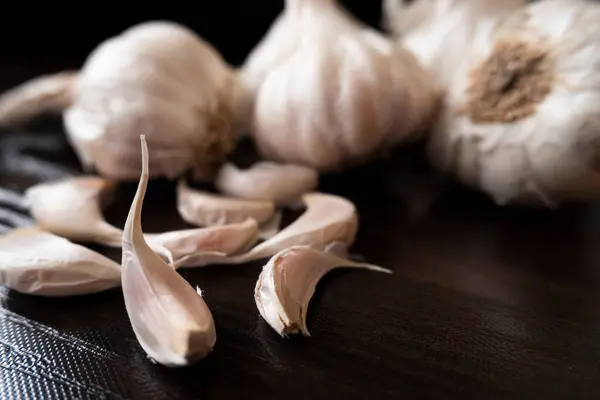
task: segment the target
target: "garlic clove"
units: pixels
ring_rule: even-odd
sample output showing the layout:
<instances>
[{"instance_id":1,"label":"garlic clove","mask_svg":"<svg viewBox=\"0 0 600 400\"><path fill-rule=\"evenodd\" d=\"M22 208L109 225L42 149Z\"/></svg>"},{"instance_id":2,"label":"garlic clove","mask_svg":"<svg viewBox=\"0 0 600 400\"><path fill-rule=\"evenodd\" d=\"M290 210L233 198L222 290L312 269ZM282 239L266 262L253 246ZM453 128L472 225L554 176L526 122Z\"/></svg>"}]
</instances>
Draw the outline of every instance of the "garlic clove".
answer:
<instances>
[{"instance_id":1,"label":"garlic clove","mask_svg":"<svg viewBox=\"0 0 600 400\"><path fill-rule=\"evenodd\" d=\"M306 318L308 306L317 284L321 278L333 269L341 267L362 268L387 273L392 273L390 270L369 264L350 261L332 253L316 250L307 246L293 246L281 251L272 257L264 267L258 279L255 289L255 301L261 315L274 330L283 337L300 332L305 336L311 336L306 326Z\"/></svg>"},{"instance_id":2,"label":"garlic clove","mask_svg":"<svg viewBox=\"0 0 600 400\"><path fill-rule=\"evenodd\" d=\"M358 217L354 204L348 200L339 196L316 192L303 195L303 201L307 208L305 212L291 224L270 239L259 244L246 253L241 255L228 258L221 263L230 264L244 263L264 258L271 257L277 253L291 246L298 245L306 245L319 250L323 250L331 243L338 242L348 247L353 244L358 230Z\"/></svg>"},{"instance_id":3,"label":"garlic clove","mask_svg":"<svg viewBox=\"0 0 600 400\"><path fill-rule=\"evenodd\" d=\"M58 73L39 77L24 83L17 87L0 96L0 125L5 126L22 124L40 114L59 114L72 103L74 95L74 91L78 76L77 71L64 71Z\"/></svg>"},{"instance_id":4,"label":"garlic clove","mask_svg":"<svg viewBox=\"0 0 600 400\"><path fill-rule=\"evenodd\" d=\"M43 296L72 296L96 293L120 286L121 270L120 265L100 254L36 227L16 229L0 237L0 284L22 293Z\"/></svg>"},{"instance_id":5,"label":"garlic clove","mask_svg":"<svg viewBox=\"0 0 600 400\"><path fill-rule=\"evenodd\" d=\"M315 190L318 184L318 172L302 165L282 164L266 161L256 163L247 169L240 169L232 163L225 163L221 168L215 179L215 187L222 193L235 197L256 200L270 200L281 206L294 205L300 201L303 194Z\"/></svg>"},{"instance_id":6,"label":"garlic clove","mask_svg":"<svg viewBox=\"0 0 600 400\"><path fill-rule=\"evenodd\" d=\"M264 200L249 200L232 198L190 188L182 177L178 184L177 207L180 215L187 222L194 225L203 226L211 226L242 222L250 218L254 219L259 225L268 221L275 215L275 205L273 202Z\"/></svg>"},{"instance_id":7,"label":"garlic clove","mask_svg":"<svg viewBox=\"0 0 600 400\"><path fill-rule=\"evenodd\" d=\"M141 216L143 201L149 179L148 164L148 152L145 136L141 134L142 160L142 171L138 188L125 225L123 237L122 276L122 285L126 308L135 334L140 344L150 358L161 364L171 367L188 365L205 357L211 352L216 341L216 333L212 314L200 294L195 290L172 268L163 261L147 244L142 233Z\"/></svg>"},{"instance_id":8,"label":"garlic clove","mask_svg":"<svg viewBox=\"0 0 600 400\"><path fill-rule=\"evenodd\" d=\"M177 231L154 235L144 235L150 244L162 247L168 252L168 257L176 268L181 267L196 267L208 265L215 257L219 259L224 257L243 253L253 246L259 239L259 233L258 226L255 220L249 219L244 222L205 228Z\"/></svg>"},{"instance_id":9,"label":"garlic clove","mask_svg":"<svg viewBox=\"0 0 600 400\"><path fill-rule=\"evenodd\" d=\"M91 242L114 247L121 247L122 231L106 222L103 217L101 209L101 203L114 188L114 183L99 177L85 176L38 184L28 189L25 194L26 201L29 206L30 212L39 227L45 230L73 241L84 242Z\"/></svg>"},{"instance_id":10,"label":"garlic clove","mask_svg":"<svg viewBox=\"0 0 600 400\"><path fill-rule=\"evenodd\" d=\"M244 106L240 106L251 127L251 134L263 159L309 166L321 172L336 171L365 162L388 151L394 146L418 139L424 131L436 107L439 94L431 82L432 80L412 54L390 39L355 19L335 0L316 1L285 0L285 9L278 17L262 40L251 53L242 67L241 82L246 92Z\"/></svg>"},{"instance_id":11,"label":"garlic clove","mask_svg":"<svg viewBox=\"0 0 600 400\"><path fill-rule=\"evenodd\" d=\"M283 215L281 211L277 210L271 219L260 226L260 230L259 235L260 239L267 240L275 236L280 232Z\"/></svg>"}]
</instances>

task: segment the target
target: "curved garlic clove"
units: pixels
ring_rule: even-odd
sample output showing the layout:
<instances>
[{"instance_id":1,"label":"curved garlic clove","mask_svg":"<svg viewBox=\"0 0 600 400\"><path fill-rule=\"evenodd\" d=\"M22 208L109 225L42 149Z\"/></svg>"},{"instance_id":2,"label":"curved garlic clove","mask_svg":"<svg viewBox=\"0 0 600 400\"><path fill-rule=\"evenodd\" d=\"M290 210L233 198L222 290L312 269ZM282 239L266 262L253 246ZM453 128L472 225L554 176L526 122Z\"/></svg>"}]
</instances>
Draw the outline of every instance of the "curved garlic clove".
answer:
<instances>
[{"instance_id":1,"label":"curved garlic clove","mask_svg":"<svg viewBox=\"0 0 600 400\"><path fill-rule=\"evenodd\" d=\"M187 222L194 225L203 226L211 226L242 222L250 218L254 219L259 225L270 220L275 214L275 205L273 202L264 200L251 200L231 198L203 191L190 188L182 177L178 183L177 206L180 216Z\"/></svg>"},{"instance_id":2,"label":"curved garlic clove","mask_svg":"<svg viewBox=\"0 0 600 400\"><path fill-rule=\"evenodd\" d=\"M197 179L210 178L233 149L235 139L233 133L234 111L240 91L237 75L215 48L191 30L177 23L164 21L151 21L138 24L99 44L88 57L79 73L73 89L67 88L72 100L63 115L67 136L85 169L98 171L101 176L117 180L137 180L141 153L138 146L138 134L145 133L152 153L150 164L153 176L174 179L191 169ZM14 109L26 109L31 118L37 112L43 112L50 104L42 79L24 84L21 88L7 94L0 102L11 103ZM38 109L27 105L37 103Z\"/></svg>"},{"instance_id":3,"label":"curved garlic clove","mask_svg":"<svg viewBox=\"0 0 600 400\"><path fill-rule=\"evenodd\" d=\"M294 205L300 201L302 194L316 190L318 183L318 173L314 169L303 166L291 164L282 164L266 161L256 163L247 169L240 169L230 162L224 164L217 175L214 182L215 186L219 192L235 197L256 200L270 200L281 206Z\"/></svg>"},{"instance_id":4,"label":"curved garlic clove","mask_svg":"<svg viewBox=\"0 0 600 400\"><path fill-rule=\"evenodd\" d=\"M96 293L120 286L121 282L121 269L119 265L105 256L38 228L20 228L0 236L0 284L22 293L44 296L72 296Z\"/></svg>"},{"instance_id":5,"label":"curved garlic clove","mask_svg":"<svg viewBox=\"0 0 600 400\"><path fill-rule=\"evenodd\" d=\"M141 216L143 201L149 177L148 168L148 152L145 136L141 135L142 157L142 171L138 188L125 225L123 237L122 276L122 286L127 312L135 334L141 346L152 359L161 364L172 367L187 365L205 357L211 352L216 341L216 333L212 314L201 296L172 268L165 263L147 244L142 233Z\"/></svg>"},{"instance_id":6,"label":"curved garlic clove","mask_svg":"<svg viewBox=\"0 0 600 400\"><path fill-rule=\"evenodd\" d=\"M362 268L387 273L392 273L390 270L369 264L350 261L332 253L316 250L307 246L293 246L278 253L270 259L261 272L255 288L255 301L261 315L273 329L283 337L300 331L305 336L310 336L306 324L306 316L309 303L318 282L322 277L333 269L341 267Z\"/></svg>"},{"instance_id":7,"label":"curved garlic clove","mask_svg":"<svg viewBox=\"0 0 600 400\"><path fill-rule=\"evenodd\" d=\"M91 242L116 247L121 247L122 231L106 222L102 214L101 207L102 202L114 188L114 183L99 177L85 176L38 184L26 190L25 197L31 214L40 228L73 241L84 242Z\"/></svg>"},{"instance_id":8,"label":"curved garlic clove","mask_svg":"<svg viewBox=\"0 0 600 400\"><path fill-rule=\"evenodd\" d=\"M245 222L212 227L177 231L154 235L145 234L146 238L150 244L162 247L168 252L168 259L172 261L175 268L182 267L197 267L211 264L212 260L243 253L253 246L259 239L259 230L256 221L248 218Z\"/></svg>"},{"instance_id":9,"label":"curved garlic clove","mask_svg":"<svg viewBox=\"0 0 600 400\"><path fill-rule=\"evenodd\" d=\"M335 0L286 0L286 6L263 39L252 52L242 67L241 78L247 98L244 112L252 128L252 135L263 158L275 161L306 165L323 172L334 171L365 162L386 152L393 146L417 139L422 134L431 114L437 106L438 94L431 83L431 79L412 54L381 34L356 20Z\"/></svg>"},{"instance_id":10,"label":"curved garlic clove","mask_svg":"<svg viewBox=\"0 0 600 400\"><path fill-rule=\"evenodd\" d=\"M354 204L345 198L329 194L315 192L303 195L303 201L307 208L305 212L291 224L270 239L259 244L246 253L238 256L230 257L219 262L226 264L239 264L273 256L277 253L291 246L298 245L306 245L319 250L323 250L331 243L338 242L349 247L353 244L358 230L358 217Z\"/></svg>"},{"instance_id":11,"label":"curved garlic clove","mask_svg":"<svg viewBox=\"0 0 600 400\"><path fill-rule=\"evenodd\" d=\"M60 114L73 102L75 86L77 81L78 75L77 71L64 71L58 73L39 77L20 85L0 96L0 125L4 126L17 125L26 122L36 116L42 114Z\"/></svg>"}]
</instances>

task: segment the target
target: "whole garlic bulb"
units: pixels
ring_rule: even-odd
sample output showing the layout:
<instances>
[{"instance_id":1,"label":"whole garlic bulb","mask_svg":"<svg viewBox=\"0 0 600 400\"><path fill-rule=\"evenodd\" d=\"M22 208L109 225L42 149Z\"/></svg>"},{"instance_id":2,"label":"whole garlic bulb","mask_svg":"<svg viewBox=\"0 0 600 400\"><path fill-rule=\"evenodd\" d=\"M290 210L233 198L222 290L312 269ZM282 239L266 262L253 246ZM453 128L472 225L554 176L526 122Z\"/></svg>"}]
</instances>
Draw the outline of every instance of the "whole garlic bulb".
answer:
<instances>
[{"instance_id":1,"label":"whole garlic bulb","mask_svg":"<svg viewBox=\"0 0 600 400\"><path fill-rule=\"evenodd\" d=\"M493 7L504 2L472 1L462 3L485 3L490 17L486 26L476 32L478 36L473 47L463 52L463 62L457 64L456 72L447 83L445 104L429 141L428 151L431 159L441 170L455 174L466 185L479 189L491 196L497 204L522 203L554 207L562 202L587 200L600 197L600 26L600 4L585 0L544 0L516 8L507 16L493 18ZM404 38L410 40L410 31Z\"/></svg>"},{"instance_id":2,"label":"whole garlic bulb","mask_svg":"<svg viewBox=\"0 0 600 400\"><path fill-rule=\"evenodd\" d=\"M151 156L150 167L153 177L175 178L193 168L196 178L204 178L213 174L234 145L233 129L235 100L238 93L237 76L214 48L189 29L175 23L163 21L152 21L131 27L120 34L103 42L90 54L79 73L67 77L63 74L47 76L26 83L2 96L0 100L0 123L11 123L42 113L66 108L63 118L68 137L87 170L94 168L104 177L119 180L133 180L138 178L141 159L138 136L143 133L147 138Z\"/></svg>"},{"instance_id":3,"label":"whole garlic bulb","mask_svg":"<svg viewBox=\"0 0 600 400\"><path fill-rule=\"evenodd\" d=\"M379 33L355 20L334 0L286 0L285 9L272 26L267 34L246 60L240 74L247 98L245 111L252 135L262 156L268 160L305 165L326 173L361 163L392 146L415 138L436 105L437 94L433 89L428 75L410 53Z\"/></svg>"}]
</instances>

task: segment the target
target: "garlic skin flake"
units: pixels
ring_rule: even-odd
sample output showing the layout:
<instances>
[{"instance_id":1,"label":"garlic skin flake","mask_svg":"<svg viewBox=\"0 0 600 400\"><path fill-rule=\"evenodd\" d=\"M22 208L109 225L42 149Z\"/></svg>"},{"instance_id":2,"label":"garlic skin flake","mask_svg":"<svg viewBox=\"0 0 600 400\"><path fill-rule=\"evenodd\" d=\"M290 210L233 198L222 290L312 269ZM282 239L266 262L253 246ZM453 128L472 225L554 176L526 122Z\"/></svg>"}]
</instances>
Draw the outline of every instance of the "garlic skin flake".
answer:
<instances>
[{"instance_id":1,"label":"garlic skin flake","mask_svg":"<svg viewBox=\"0 0 600 400\"><path fill-rule=\"evenodd\" d=\"M270 200L281 206L293 206L301 201L301 196L305 193L314 191L317 187L319 177L318 172L313 169L299 165L287 164L282 164L266 161L256 163L247 169L240 169L232 163L228 162L222 166L214 181L215 186L219 192L231 196L253 200Z\"/></svg>"},{"instance_id":2,"label":"garlic skin flake","mask_svg":"<svg viewBox=\"0 0 600 400\"><path fill-rule=\"evenodd\" d=\"M32 295L53 297L72 296L91 294L118 287L121 283L121 269L119 265L105 256L38 228L21 228L0 236L0 284L18 292Z\"/></svg>"},{"instance_id":3,"label":"garlic skin flake","mask_svg":"<svg viewBox=\"0 0 600 400\"><path fill-rule=\"evenodd\" d=\"M317 284L321 278L333 269L341 267L360 268L387 273L392 273L390 270L365 263L361 263L348 260L329 252L316 250L307 246L293 246L278 253L270 259L261 272L255 288L255 301L260 314L275 331L283 337L300 332L305 336L310 336L306 323L306 318L308 306Z\"/></svg>"},{"instance_id":4,"label":"garlic skin flake","mask_svg":"<svg viewBox=\"0 0 600 400\"><path fill-rule=\"evenodd\" d=\"M598 144L600 137L600 3L583 0L542 0L519 7L517 1L512 12L506 12L507 2L482 1L479 9L488 12L487 23L483 28L476 24L477 37L469 43L472 48L460 55L463 61L458 64L447 88L446 100L428 143L428 153L432 163L445 173L455 175L466 186L483 191L499 205L522 204L554 208L562 203L592 200L600 198L600 169ZM495 15L495 8L505 10ZM410 40L410 30L404 40ZM460 23L468 25L468 19Z\"/></svg>"},{"instance_id":5,"label":"garlic skin flake","mask_svg":"<svg viewBox=\"0 0 600 400\"><path fill-rule=\"evenodd\" d=\"M232 198L219 195L208 192L190 188L186 183L184 178L179 179L177 197L177 206L179 213L183 220L190 224L200 226L213 226L226 224L243 222L249 218L254 219L257 223L261 224L266 222L273 218L276 212L275 203L265 200L251 200Z\"/></svg>"},{"instance_id":6,"label":"garlic skin flake","mask_svg":"<svg viewBox=\"0 0 600 400\"><path fill-rule=\"evenodd\" d=\"M268 33L252 52L242 67L240 78L245 90L242 109L258 149L263 158L277 162L299 164L314 168L321 172L331 172L364 162L379 155L395 145L417 139L436 105L438 95L430 83L430 78L412 54L381 34L356 20L334 0L286 0L284 10L271 27Z\"/></svg>"},{"instance_id":7,"label":"garlic skin flake","mask_svg":"<svg viewBox=\"0 0 600 400\"><path fill-rule=\"evenodd\" d=\"M346 199L335 195L316 192L303 195L303 201L307 208L301 216L275 236L255 246L248 252L243 254L218 261L218 263L229 264L239 264L270 257L285 249L295 245L306 245L318 250L324 250L331 244L337 242L344 245L348 248L354 243L359 224L356 209L353 203Z\"/></svg>"},{"instance_id":8,"label":"garlic skin flake","mask_svg":"<svg viewBox=\"0 0 600 400\"><path fill-rule=\"evenodd\" d=\"M138 24L99 44L89 55L77 77L73 90L70 82L65 82L64 91L72 91L72 101L62 115L68 137L84 167L89 171L95 170L104 177L116 180L137 180L141 155L138 144L139 134L146 134L152 154L149 165L153 176L175 179L192 168L195 178L205 179L213 175L234 146L233 125L235 103L240 92L236 74L215 49L191 30L174 22L153 21ZM6 95L11 97L13 108L18 109L18 101L34 103L36 84L23 84L23 92L13 91ZM27 114L32 117L45 108L42 88L38 86L38 110L28 110Z\"/></svg>"},{"instance_id":9,"label":"garlic skin flake","mask_svg":"<svg viewBox=\"0 0 600 400\"><path fill-rule=\"evenodd\" d=\"M216 332L212 314L198 291L194 290L177 272L163 261L147 244L142 233L141 216L143 202L149 178L148 165L148 151L145 137L141 134L142 160L142 171L138 188L125 225L123 237L122 270L122 288L127 312L135 334L140 344L149 357L161 364L171 367L186 366L207 356L212 350L216 341Z\"/></svg>"},{"instance_id":10,"label":"garlic skin flake","mask_svg":"<svg viewBox=\"0 0 600 400\"><path fill-rule=\"evenodd\" d=\"M30 187L25 193L25 198L32 216L40 228L73 241L96 243L120 248L122 239L122 231L106 222L103 217L101 207L103 200L106 200L115 187L114 183L99 177L89 176L84 176L43 183Z\"/></svg>"}]
</instances>

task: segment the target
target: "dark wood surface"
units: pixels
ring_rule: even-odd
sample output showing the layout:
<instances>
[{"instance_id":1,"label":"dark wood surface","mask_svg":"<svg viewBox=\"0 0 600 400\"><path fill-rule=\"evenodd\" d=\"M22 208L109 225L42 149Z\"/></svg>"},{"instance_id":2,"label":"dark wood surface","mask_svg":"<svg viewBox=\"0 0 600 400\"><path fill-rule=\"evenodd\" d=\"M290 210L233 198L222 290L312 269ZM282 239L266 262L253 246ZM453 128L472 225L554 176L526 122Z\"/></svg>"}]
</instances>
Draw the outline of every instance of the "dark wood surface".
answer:
<instances>
[{"instance_id":1,"label":"dark wood surface","mask_svg":"<svg viewBox=\"0 0 600 400\"><path fill-rule=\"evenodd\" d=\"M413 148L366 167L322 179L320 189L350 197L360 210L361 230L353 252L394 271L393 276L353 270L332 272L321 282L309 308L308 325L313 337L282 339L260 318L253 300L253 291L262 263L239 266L212 267L182 272L191 284L201 286L216 321L218 338L213 354L194 367L172 370L150 363L134 338L119 290L75 298L54 299L36 298L0 289L0 399L249 399L256 398L319 399L323 398L370 399L456 398L465 399L596 399L600 397L600 211L597 206L569 206L555 212L523 209L500 209L481 197L430 177ZM3 231L32 222L19 204L22 191L34 183L79 174L79 165L56 120L0 133L0 221ZM145 230L155 232L187 227L176 214L173 185L155 180L150 186L143 212ZM136 185L124 183L105 215L112 223L123 225ZM49 68L12 68L3 70L2 90ZM119 260L120 252L95 248Z\"/></svg>"}]
</instances>

